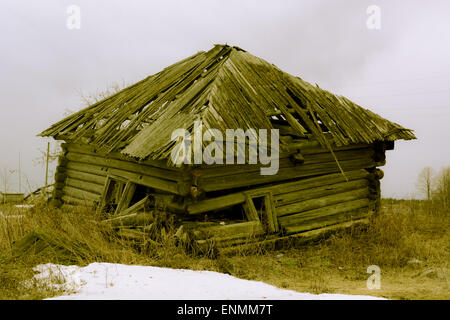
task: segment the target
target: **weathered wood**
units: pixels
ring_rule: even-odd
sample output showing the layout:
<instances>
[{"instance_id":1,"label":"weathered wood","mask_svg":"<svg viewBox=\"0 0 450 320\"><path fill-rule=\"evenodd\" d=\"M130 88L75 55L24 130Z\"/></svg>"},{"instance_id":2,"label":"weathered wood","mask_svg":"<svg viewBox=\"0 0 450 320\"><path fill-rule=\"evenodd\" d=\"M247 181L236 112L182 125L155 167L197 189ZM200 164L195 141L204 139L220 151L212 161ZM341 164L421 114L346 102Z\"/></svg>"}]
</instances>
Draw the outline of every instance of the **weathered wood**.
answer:
<instances>
[{"instance_id":1,"label":"weathered wood","mask_svg":"<svg viewBox=\"0 0 450 320\"><path fill-rule=\"evenodd\" d=\"M143 226L152 223L154 218L152 214L148 212L136 212L131 214L123 215L119 216L108 219L102 221L103 223L108 224L112 226Z\"/></svg>"},{"instance_id":2,"label":"weathered wood","mask_svg":"<svg viewBox=\"0 0 450 320\"><path fill-rule=\"evenodd\" d=\"M225 165L203 165L196 168L193 171L196 175L200 177L200 180L218 177L226 178L227 176L255 172L260 173L260 169L265 166L260 164L230 165L223 164ZM338 150L334 152L339 161L348 160L366 159L368 160L373 158L374 152L372 148L360 148L340 151ZM303 154L302 150L303 160L303 165L335 162L334 158L330 152L323 152ZM294 161L290 158L286 158L284 159L280 159L279 164L279 168L298 168L302 167L300 163ZM296 153L292 153L291 157L295 156Z\"/></svg>"},{"instance_id":3,"label":"weathered wood","mask_svg":"<svg viewBox=\"0 0 450 320\"><path fill-rule=\"evenodd\" d=\"M119 217L123 215L127 215L132 214L145 209L145 207L149 198L148 196L145 197L128 208L125 209L116 216Z\"/></svg>"},{"instance_id":4,"label":"weathered wood","mask_svg":"<svg viewBox=\"0 0 450 320\"><path fill-rule=\"evenodd\" d=\"M112 184L115 182L109 177L107 177L104 184L102 193L99 200L99 204L97 208L97 212L100 213L104 211L108 200L111 196L112 189L111 191Z\"/></svg>"},{"instance_id":5,"label":"weathered wood","mask_svg":"<svg viewBox=\"0 0 450 320\"><path fill-rule=\"evenodd\" d=\"M346 191L353 190L369 186L369 181L366 179L359 179L357 180L351 180L347 182L343 182L331 184L327 184L327 185L294 191L293 192L280 194L274 197L275 199L275 205L278 207L284 206L290 204L294 202L298 202L330 195L341 193Z\"/></svg>"},{"instance_id":6,"label":"weathered wood","mask_svg":"<svg viewBox=\"0 0 450 320\"><path fill-rule=\"evenodd\" d=\"M181 169L179 168L168 166L166 161L162 160L153 160L149 159L137 161L132 158L117 152L103 153L92 146L84 144L66 143L66 150L73 152L94 155L101 157L111 158L124 161L133 162L154 167L159 168L165 170L176 172L180 172Z\"/></svg>"},{"instance_id":7,"label":"weathered wood","mask_svg":"<svg viewBox=\"0 0 450 320\"><path fill-rule=\"evenodd\" d=\"M313 164L296 166L291 168L280 168L276 175L268 176L261 175L257 172L246 173L238 175L232 175L224 177L207 178L199 177L198 182L200 188L208 192L261 184L292 179L296 178L327 174L339 172L339 168L335 162L328 162L326 163ZM371 159L358 159L354 160L350 160L340 161L341 167L346 171L351 171L359 169L374 167L376 163Z\"/></svg>"},{"instance_id":8,"label":"weathered wood","mask_svg":"<svg viewBox=\"0 0 450 320\"><path fill-rule=\"evenodd\" d=\"M201 201L199 202L190 204L187 208L187 212L192 215L198 214L210 211L227 208L239 204L244 203L246 199L245 193L234 193L227 195L218 197Z\"/></svg>"},{"instance_id":9,"label":"weathered wood","mask_svg":"<svg viewBox=\"0 0 450 320\"><path fill-rule=\"evenodd\" d=\"M273 194L275 200L281 205L285 198L287 202L291 197L290 193L298 192L298 196L302 195L302 190L311 189L311 193L305 192L304 199L306 200L309 194L317 197L328 194L324 190L330 190L330 195L335 189L343 191L347 188L356 188L359 186L367 185L367 182L362 182L352 183L356 178L360 180L366 178L370 175L365 169L346 172L349 183L345 179L340 173L336 174L331 174L318 177L302 179L294 182L283 183L272 185L265 187L252 189L249 193L258 194L263 194L269 192ZM243 191L200 201L196 203L188 204L187 211L191 214L197 214L229 207L245 202L248 195ZM255 215L250 215L249 221L254 219ZM340 182L345 182L342 186ZM313 193L317 190L317 194Z\"/></svg>"},{"instance_id":10,"label":"weathered wood","mask_svg":"<svg viewBox=\"0 0 450 320\"><path fill-rule=\"evenodd\" d=\"M347 212L361 208L369 206L369 199L364 198L361 199L338 203L316 209L311 210L292 215L281 217L279 217L279 222L284 228L291 227L299 227L307 221L319 218Z\"/></svg>"},{"instance_id":11,"label":"weathered wood","mask_svg":"<svg viewBox=\"0 0 450 320\"><path fill-rule=\"evenodd\" d=\"M67 169L73 171L92 174L105 177L107 176L106 168L101 166L84 163L73 161L69 161L67 164Z\"/></svg>"},{"instance_id":12,"label":"weathered wood","mask_svg":"<svg viewBox=\"0 0 450 320\"><path fill-rule=\"evenodd\" d=\"M67 177L72 178L83 181L97 184L104 185L105 179L106 179L105 175L98 175L79 171L71 169L66 170Z\"/></svg>"},{"instance_id":13,"label":"weathered wood","mask_svg":"<svg viewBox=\"0 0 450 320\"><path fill-rule=\"evenodd\" d=\"M86 199L81 199L73 197L69 195L63 195L61 198L62 201L66 204L70 204L78 206L83 206L92 207L94 203L94 201Z\"/></svg>"},{"instance_id":14,"label":"weathered wood","mask_svg":"<svg viewBox=\"0 0 450 320\"><path fill-rule=\"evenodd\" d=\"M263 228L260 221L250 221L246 222L232 224L221 226L216 226L203 228L195 230L193 234L194 234L195 239L216 239L219 241L229 240L237 238L253 236L263 234L264 232Z\"/></svg>"},{"instance_id":15,"label":"weathered wood","mask_svg":"<svg viewBox=\"0 0 450 320\"><path fill-rule=\"evenodd\" d=\"M269 233L273 233L278 231L277 212L274 206L274 204L273 197L271 193L268 193L264 198L264 202L266 211L266 215L268 230Z\"/></svg>"},{"instance_id":16,"label":"weathered wood","mask_svg":"<svg viewBox=\"0 0 450 320\"><path fill-rule=\"evenodd\" d=\"M183 214L186 213L186 208L184 203L184 199L181 204L176 198L177 196L170 194L166 194L152 193L148 195L156 200L155 201L155 207L159 210L166 211L174 213L179 213Z\"/></svg>"},{"instance_id":17,"label":"weathered wood","mask_svg":"<svg viewBox=\"0 0 450 320\"><path fill-rule=\"evenodd\" d=\"M117 206L115 214L117 214L129 207L129 205L133 197L134 193L136 189L136 185L135 184L131 182L127 182L124 189L120 200Z\"/></svg>"},{"instance_id":18,"label":"weathered wood","mask_svg":"<svg viewBox=\"0 0 450 320\"><path fill-rule=\"evenodd\" d=\"M128 171L146 175L154 177L162 178L166 180L175 181L179 181L184 179L184 178L180 171L175 171L158 168L147 165L140 163L122 160L117 159L108 157L103 157L95 154L81 153L70 151L67 155L67 159L74 161L91 164L98 165L104 167L123 169Z\"/></svg>"},{"instance_id":19,"label":"weathered wood","mask_svg":"<svg viewBox=\"0 0 450 320\"><path fill-rule=\"evenodd\" d=\"M374 157L374 150L370 148L365 148L361 149L356 149L341 151L335 151L334 153L336 157L339 161L361 159L370 159ZM332 154L328 152L329 153L323 153L307 154L303 154L304 160L303 164L309 164L331 162L335 160Z\"/></svg>"},{"instance_id":20,"label":"weathered wood","mask_svg":"<svg viewBox=\"0 0 450 320\"><path fill-rule=\"evenodd\" d=\"M63 189L64 194L69 196L75 198L82 200L99 201L100 199L100 195L83 190L82 190L72 187L66 185Z\"/></svg>"},{"instance_id":21,"label":"weathered wood","mask_svg":"<svg viewBox=\"0 0 450 320\"><path fill-rule=\"evenodd\" d=\"M339 212L335 214L325 216L321 218L316 219L312 219L295 225L290 225L285 227L286 234L291 234L308 231L309 230L320 229L328 226L333 225L347 221L352 220L357 220L365 218L371 214L371 213L367 207L360 204L362 206L356 205L354 209L348 209L344 212Z\"/></svg>"},{"instance_id":22,"label":"weathered wood","mask_svg":"<svg viewBox=\"0 0 450 320\"><path fill-rule=\"evenodd\" d=\"M150 187L155 189L169 192L180 195L187 195L188 191L185 187L175 182L154 177L139 174L123 170L122 169L108 168L108 173L118 176L122 177L134 183Z\"/></svg>"},{"instance_id":23,"label":"weathered wood","mask_svg":"<svg viewBox=\"0 0 450 320\"><path fill-rule=\"evenodd\" d=\"M103 185L84 181L69 177L66 180L66 185L72 187L82 190L101 195L103 190Z\"/></svg>"},{"instance_id":24,"label":"weathered wood","mask_svg":"<svg viewBox=\"0 0 450 320\"><path fill-rule=\"evenodd\" d=\"M296 132L297 135L301 136L305 136L308 131L303 127L293 115L289 112L288 108L281 104L280 103L279 107L281 111L286 118L288 122L291 126Z\"/></svg>"},{"instance_id":25,"label":"weathered wood","mask_svg":"<svg viewBox=\"0 0 450 320\"><path fill-rule=\"evenodd\" d=\"M259 216L253 202L252 198L247 195L245 195L245 202L243 205L244 210L246 217L248 221L260 221Z\"/></svg>"},{"instance_id":26,"label":"weathered wood","mask_svg":"<svg viewBox=\"0 0 450 320\"><path fill-rule=\"evenodd\" d=\"M337 232L360 225L365 225L369 224L369 219L363 217L362 219L354 220L327 226L321 228L280 237L281 236L273 237L273 238L260 241L251 242L234 246L228 246L220 249L220 255L231 256L240 253L247 253L257 252L263 250L273 250L286 248L290 248L293 246L300 246L322 240Z\"/></svg>"},{"instance_id":27,"label":"weathered wood","mask_svg":"<svg viewBox=\"0 0 450 320\"><path fill-rule=\"evenodd\" d=\"M350 191L326 196L318 198L297 202L290 204L278 207L277 208L278 217L282 217L296 213L300 213L306 211L328 206L344 202L365 198L369 195L369 191L367 187L359 189Z\"/></svg>"}]
</instances>

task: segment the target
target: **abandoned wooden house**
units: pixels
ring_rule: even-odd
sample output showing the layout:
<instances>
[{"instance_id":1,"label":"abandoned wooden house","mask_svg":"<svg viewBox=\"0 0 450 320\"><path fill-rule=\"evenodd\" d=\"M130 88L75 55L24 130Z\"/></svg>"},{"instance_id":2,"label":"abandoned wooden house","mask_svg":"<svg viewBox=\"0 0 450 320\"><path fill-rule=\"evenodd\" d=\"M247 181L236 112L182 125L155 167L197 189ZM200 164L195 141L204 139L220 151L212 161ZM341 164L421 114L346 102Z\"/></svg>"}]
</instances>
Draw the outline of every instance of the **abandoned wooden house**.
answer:
<instances>
[{"instance_id":1,"label":"abandoned wooden house","mask_svg":"<svg viewBox=\"0 0 450 320\"><path fill-rule=\"evenodd\" d=\"M39 135L64 141L55 177L53 203L93 206L124 233L145 236L146 232L160 232L160 228L170 221L180 238L190 237L200 243L211 240L219 240L230 245L250 236L260 239L290 235L364 218L379 210L381 169L376 168L385 164L385 151L394 149L394 141L416 139L411 130L389 121L341 96L337 96L280 70L275 66L237 47L217 45L207 52L201 51L62 120ZM279 129L279 168L276 174L262 175L260 169L266 165L259 163L175 163L171 155L180 143L170 137L179 127L192 133L195 121L202 121L201 134L210 129L217 129L224 134L227 129ZM234 141L233 157L237 155L239 141ZM209 144L203 140L200 146L204 148ZM249 135L243 146L249 145Z\"/></svg>"}]
</instances>

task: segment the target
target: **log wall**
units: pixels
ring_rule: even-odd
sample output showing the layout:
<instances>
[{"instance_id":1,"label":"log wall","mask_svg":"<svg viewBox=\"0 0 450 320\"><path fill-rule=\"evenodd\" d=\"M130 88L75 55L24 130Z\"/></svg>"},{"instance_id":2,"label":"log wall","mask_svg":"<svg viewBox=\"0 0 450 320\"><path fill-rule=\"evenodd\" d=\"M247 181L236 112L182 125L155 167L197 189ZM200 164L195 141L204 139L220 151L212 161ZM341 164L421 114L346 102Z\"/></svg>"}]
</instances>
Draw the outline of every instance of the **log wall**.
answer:
<instances>
[{"instance_id":1,"label":"log wall","mask_svg":"<svg viewBox=\"0 0 450 320\"><path fill-rule=\"evenodd\" d=\"M269 194L273 205L273 214L280 227L279 231L289 234L305 231L352 219L356 219L366 216L370 212L377 212L379 208L380 194L380 181L383 172L375 167L385 164L385 144L349 146L335 149L334 154L314 143L297 143L302 149L296 149L288 155L281 156L278 174L271 176L261 176L260 165L207 165L185 168L168 167L165 163L156 161L146 161L139 163L119 154L109 154L106 158L87 145L63 144L64 154L60 157L55 178L54 200L58 203L93 206L99 201L108 175L120 176L134 183L154 188L160 191L185 197L185 211L188 216L212 212L236 205L246 205L253 194ZM196 199L190 192L192 184L204 192L203 200Z\"/></svg>"},{"instance_id":2,"label":"log wall","mask_svg":"<svg viewBox=\"0 0 450 320\"><path fill-rule=\"evenodd\" d=\"M152 161L147 161L140 163L127 158L120 154L110 154L106 157L98 153L92 148L86 145L70 144L63 144L63 154L60 158L55 177L56 184L53 199L59 204L63 202L71 204L92 206L99 201L108 175L120 176L138 184L154 188L161 191L181 195L188 195L190 184L190 179L183 169L168 167L164 162Z\"/></svg>"}]
</instances>

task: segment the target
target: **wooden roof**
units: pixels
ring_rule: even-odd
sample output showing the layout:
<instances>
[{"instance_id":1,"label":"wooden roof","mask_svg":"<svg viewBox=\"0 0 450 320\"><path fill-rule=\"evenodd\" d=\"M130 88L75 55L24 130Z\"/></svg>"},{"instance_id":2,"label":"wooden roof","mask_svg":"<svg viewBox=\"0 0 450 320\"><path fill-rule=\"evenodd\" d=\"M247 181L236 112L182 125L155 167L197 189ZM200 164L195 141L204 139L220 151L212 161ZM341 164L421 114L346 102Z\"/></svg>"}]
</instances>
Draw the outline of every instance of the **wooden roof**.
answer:
<instances>
[{"instance_id":1,"label":"wooden roof","mask_svg":"<svg viewBox=\"0 0 450 320\"><path fill-rule=\"evenodd\" d=\"M67 141L89 143L104 152L119 151L134 158L169 159L174 143L170 138L173 131L178 128L192 129L195 120L201 120L205 129L214 128L224 131L226 129L274 129L273 120L285 121L301 136L313 136L321 141L324 131L332 138L332 142L338 146L360 143L371 143L375 141L392 141L400 139L416 139L411 130L389 121L341 96L338 96L282 71L275 66L239 48L226 45L217 45L207 52L202 51L170 66L160 72L150 76L141 81L58 122L38 135L49 136Z\"/></svg>"}]
</instances>

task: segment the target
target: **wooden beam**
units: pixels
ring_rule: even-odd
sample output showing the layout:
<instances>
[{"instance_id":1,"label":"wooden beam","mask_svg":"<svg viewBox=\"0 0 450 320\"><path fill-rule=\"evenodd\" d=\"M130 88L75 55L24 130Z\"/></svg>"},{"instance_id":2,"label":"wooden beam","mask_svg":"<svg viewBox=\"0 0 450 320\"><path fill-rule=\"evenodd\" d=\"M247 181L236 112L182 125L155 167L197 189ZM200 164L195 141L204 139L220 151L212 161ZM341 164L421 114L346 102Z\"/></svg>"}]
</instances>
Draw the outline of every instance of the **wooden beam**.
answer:
<instances>
[{"instance_id":1,"label":"wooden beam","mask_svg":"<svg viewBox=\"0 0 450 320\"><path fill-rule=\"evenodd\" d=\"M281 217L279 217L279 221L282 226L287 229L288 227L295 228L299 228L308 221L310 221L319 218L347 212L369 206L369 199L364 198L345 202L339 203L320 208L302 212L297 214Z\"/></svg>"},{"instance_id":2,"label":"wooden beam","mask_svg":"<svg viewBox=\"0 0 450 320\"><path fill-rule=\"evenodd\" d=\"M129 205L133 197L134 193L136 189L136 185L133 183L128 181L125 186L124 190L123 190L121 198L117 206L115 213L116 214L120 213L120 212L129 207Z\"/></svg>"},{"instance_id":3,"label":"wooden beam","mask_svg":"<svg viewBox=\"0 0 450 320\"><path fill-rule=\"evenodd\" d=\"M264 176L257 172L243 173L243 174L212 178L199 176L198 180L198 184L201 189L207 192L230 189L261 184L270 183L304 177L322 175L341 172L335 161L326 163L313 164L296 166L289 168L280 168L276 175L268 176ZM340 165L346 172L361 169L373 167L376 165L373 159L356 159L354 160L350 160L340 161Z\"/></svg>"},{"instance_id":4,"label":"wooden beam","mask_svg":"<svg viewBox=\"0 0 450 320\"><path fill-rule=\"evenodd\" d=\"M293 203L288 205L277 207L278 217L282 217L315 209L345 202L365 198L367 198L369 194L369 191L367 187L359 189L341 193L329 195L324 197L307 200Z\"/></svg>"},{"instance_id":5,"label":"wooden beam","mask_svg":"<svg viewBox=\"0 0 450 320\"><path fill-rule=\"evenodd\" d=\"M193 215L215 210L222 209L246 202L246 196L242 193L234 193L228 195L222 196L201 201L188 205L187 210L188 214Z\"/></svg>"},{"instance_id":6,"label":"wooden beam","mask_svg":"<svg viewBox=\"0 0 450 320\"><path fill-rule=\"evenodd\" d=\"M183 195L183 196L188 194L188 190L183 189L179 184L175 182L154 177L147 176L127 171L120 169L109 168L108 173L122 177L137 184L150 187L155 189L169 192L174 194Z\"/></svg>"}]
</instances>

